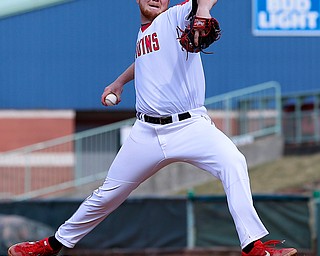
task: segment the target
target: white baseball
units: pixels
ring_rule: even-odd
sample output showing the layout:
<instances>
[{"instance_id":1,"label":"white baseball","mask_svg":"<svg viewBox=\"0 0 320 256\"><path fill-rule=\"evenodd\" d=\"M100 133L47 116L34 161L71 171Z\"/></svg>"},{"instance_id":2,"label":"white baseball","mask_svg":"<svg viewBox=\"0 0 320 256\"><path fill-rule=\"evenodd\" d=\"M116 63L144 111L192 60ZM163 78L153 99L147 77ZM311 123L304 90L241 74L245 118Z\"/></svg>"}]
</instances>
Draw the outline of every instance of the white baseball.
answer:
<instances>
[{"instance_id":1,"label":"white baseball","mask_svg":"<svg viewBox=\"0 0 320 256\"><path fill-rule=\"evenodd\" d=\"M105 102L107 106L112 106L116 105L117 101L117 96L115 94L111 93L109 94L105 97Z\"/></svg>"}]
</instances>

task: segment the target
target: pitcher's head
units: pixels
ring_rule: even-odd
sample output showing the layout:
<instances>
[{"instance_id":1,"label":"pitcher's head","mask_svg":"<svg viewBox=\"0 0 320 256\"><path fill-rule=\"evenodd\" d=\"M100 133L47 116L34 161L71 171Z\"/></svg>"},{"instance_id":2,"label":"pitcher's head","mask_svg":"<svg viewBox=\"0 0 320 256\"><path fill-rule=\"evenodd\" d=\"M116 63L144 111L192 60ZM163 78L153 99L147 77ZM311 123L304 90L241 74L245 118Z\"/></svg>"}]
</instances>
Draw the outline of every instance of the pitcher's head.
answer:
<instances>
[{"instance_id":1,"label":"pitcher's head","mask_svg":"<svg viewBox=\"0 0 320 256\"><path fill-rule=\"evenodd\" d=\"M136 0L137 4L138 3L140 10L141 19L141 23L144 23L151 22L160 14L168 9L169 3L170 0Z\"/></svg>"}]
</instances>

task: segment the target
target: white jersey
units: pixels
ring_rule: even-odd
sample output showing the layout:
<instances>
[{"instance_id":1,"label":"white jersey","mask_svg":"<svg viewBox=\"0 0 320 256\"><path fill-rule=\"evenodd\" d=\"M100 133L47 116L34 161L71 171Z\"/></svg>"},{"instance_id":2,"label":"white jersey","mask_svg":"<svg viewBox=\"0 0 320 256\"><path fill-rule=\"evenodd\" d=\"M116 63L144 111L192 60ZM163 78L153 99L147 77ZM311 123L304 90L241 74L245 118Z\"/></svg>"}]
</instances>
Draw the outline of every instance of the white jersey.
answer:
<instances>
[{"instance_id":1,"label":"white jersey","mask_svg":"<svg viewBox=\"0 0 320 256\"><path fill-rule=\"evenodd\" d=\"M184 28L188 22L187 18L192 8L192 0L188 0L181 4L170 8L166 11L158 16L144 31L141 28L138 34L135 61L136 110L141 113L153 116L164 116L183 112L203 106L205 97L205 80L201 59L199 53L188 53L188 60L187 57L187 52L183 51L179 42L177 32L177 27Z\"/></svg>"}]
</instances>

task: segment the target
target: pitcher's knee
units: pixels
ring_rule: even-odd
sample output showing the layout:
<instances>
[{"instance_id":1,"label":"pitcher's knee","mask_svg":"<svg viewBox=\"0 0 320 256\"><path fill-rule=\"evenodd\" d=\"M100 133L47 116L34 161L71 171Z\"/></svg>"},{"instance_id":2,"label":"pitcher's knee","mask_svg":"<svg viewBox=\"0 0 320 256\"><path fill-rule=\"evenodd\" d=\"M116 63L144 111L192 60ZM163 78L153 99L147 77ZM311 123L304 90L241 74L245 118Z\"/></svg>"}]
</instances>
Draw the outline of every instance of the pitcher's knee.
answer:
<instances>
[{"instance_id":1,"label":"pitcher's knee","mask_svg":"<svg viewBox=\"0 0 320 256\"><path fill-rule=\"evenodd\" d=\"M238 150L238 155L237 160L238 158L238 164L241 165L247 172L247 162L245 156L239 151Z\"/></svg>"},{"instance_id":2,"label":"pitcher's knee","mask_svg":"<svg viewBox=\"0 0 320 256\"><path fill-rule=\"evenodd\" d=\"M86 202L90 204L92 206L94 206L98 208L107 208L111 206L117 205L123 202L129 195L137 186L135 183L129 183L118 181L106 179L102 186L101 186L92 193L92 195L87 198Z\"/></svg>"},{"instance_id":3,"label":"pitcher's knee","mask_svg":"<svg viewBox=\"0 0 320 256\"><path fill-rule=\"evenodd\" d=\"M242 169L246 170L247 168L247 164L245 156L238 150L235 150L235 151L229 154L228 159L229 160L225 161L225 166L229 169Z\"/></svg>"},{"instance_id":4,"label":"pitcher's knee","mask_svg":"<svg viewBox=\"0 0 320 256\"><path fill-rule=\"evenodd\" d=\"M225 158L224 163L222 163L221 179L224 184L230 184L240 179L248 179L248 172L246 160L245 156L239 151L235 152L229 156L227 160Z\"/></svg>"},{"instance_id":5,"label":"pitcher's knee","mask_svg":"<svg viewBox=\"0 0 320 256\"><path fill-rule=\"evenodd\" d=\"M237 152L239 152L237 158L235 160L235 167L238 172L245 174L245 176L247 176L248 170L246 159L244 155L239 151Z\"/></svg>"}]
</instances>

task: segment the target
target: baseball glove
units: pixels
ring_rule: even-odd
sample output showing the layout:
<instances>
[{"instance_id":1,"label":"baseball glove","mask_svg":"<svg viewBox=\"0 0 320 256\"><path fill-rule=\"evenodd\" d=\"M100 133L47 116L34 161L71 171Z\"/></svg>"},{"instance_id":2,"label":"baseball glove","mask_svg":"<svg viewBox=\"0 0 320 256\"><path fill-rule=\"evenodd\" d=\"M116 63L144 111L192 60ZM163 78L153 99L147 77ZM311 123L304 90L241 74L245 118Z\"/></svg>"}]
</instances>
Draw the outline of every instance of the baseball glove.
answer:
<instances>
[{"instance_id":1,"label":"baseball glove","mask_svg":"<svg viewBox=\"0 0 320 256\"><path fill-rule=\"evenodd\" d=\"M190 19L189 25L183 30L177 26L178 39L183 49L184 49L188 52L195 53L200 52L209 53L202 50L208 48L211 44L220 39L221 33L219 22L214 18L205 18L194 16ZM196 47L194 40L195 31L199 31L198 45Z\"/></svg>"}]
</instances>

